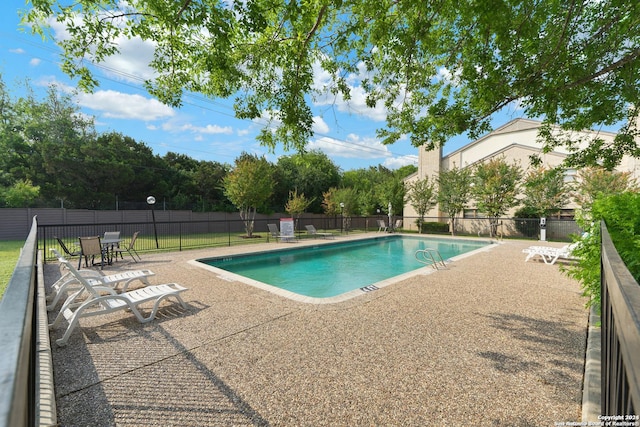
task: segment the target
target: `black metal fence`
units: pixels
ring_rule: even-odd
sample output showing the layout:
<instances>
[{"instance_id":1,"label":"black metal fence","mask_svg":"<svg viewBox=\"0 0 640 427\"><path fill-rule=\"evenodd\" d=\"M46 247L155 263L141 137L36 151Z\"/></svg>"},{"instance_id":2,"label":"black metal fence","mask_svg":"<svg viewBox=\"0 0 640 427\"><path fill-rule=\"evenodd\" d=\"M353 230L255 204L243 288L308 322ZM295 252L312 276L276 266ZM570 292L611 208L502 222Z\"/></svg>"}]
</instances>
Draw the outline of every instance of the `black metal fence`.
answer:
<instances>
[{"instance_id":1,"label":"black metal fence","mask_svg":"<svg viewBox=\"0 0 640 427\"><path fill-rule=\"evenodd\" d=\"M78 237L91 236L102 236L105 232L120 231L122 245L127 245L135 232L139 232L135 245L136 252L143 252L161 250L182 250L203 247L230 246L249 243L268 242L273 240L266 225L272 223L278 224L279 218L255 219L252 236L248 237L244 221L240 220L167 221L149 222L73 224L56 224L40 225L38 229L39 248L45 252L47 259L53 259L48 248L55 248L62 252L59 238L72 253L78 249ZM296 232L300 238L308 237L305 225L314 225L317 230L330 230L346 233L356 231L378 230L374 219L361 217L351 218L336 216L317 217L298 218L295 222Z\"/></svg>"},{"instance_id":2,"label":"black metal fence","mask_svg":"<svg viewBox=\"0 0 640 427\"><path fill-rule=\"evenodd\" d=\"M626 267L614 246L605 224L602 221L601 286L601 336L602 340L601 381L601 411L603 415L614 416L637 415L640 408L640 286ZM637 425L637 418L623 418L616 421L630 421L632 425Z\"/></svg>"},{"instance_id":3,"label":"black metal fence","mask_svg":"<svg viewBox=\"0 0 640 427\"><path fill-rule=\"evenodd\" d=\"M126 234L139 230L149 234L153 233L153 223L109 224L39 226L34 217L32 228L26 240L14 273L0 303L0 346L2 353L0 360L0 382L2 389L0 396L0 427L22 425L35 425L41 416L38 409L38 387L36 355L37 318L39 306L36 301L37 239L42 239L44 249L48 243L53 244L52 236L57 235L72 239L79 234L97 235L114 227ZM631 275L619 256L603 222L602 227L602 397L602 414L613 416L636 415L640 404L640 286ZM189 234L196 233L225 235L227 244L244 232L242 221L216 221L188 223L156 223L161 249L173 249L175 237L166 237L176 233L186 241ZM341 230L346 233L356 229L377 230L376 218L355 218L327 217L313 220L301 219L297 223L297 231L309 222L319 229ZM266 235L267 223L273 223L273 219L261 220L256 223L256 233ZM212 240L195 240L195 245L210 245ZM146 239L150 250L155 249L155 239Z\"/></svg>"},{"instance_id":4,"label":"black metal fence","mask_svg":"<svg viewBox=\"0 0 640 427\"><path fill-rule=\"evenodd\" d=\"M34 217L30 234L27 238L16 267L0 303L0 347L2 354L0 358L0 427L35 425L36 413L36 342L37 330L36 277L37 242L36 238L37 222Z\"/></svg>"},{"instance_id":5,"label":"black metal fence","mask_svg":"<svg viewBox=\"0 0 640 427\"><path fill-rule=\"evenodd\" d=\"M536 218L499 218L495 227L496 237L531 239L541 239L541 232L540 221ZM545 229L545 240L560 241L571 241L571 236L581 234L581 230L573 219L547 219ZM456 218L454 227L456 235L479 236L489 236L491 227L491 220L487 218ZM450 234L450 227L448 222L439 222L439 218L425 218L422 228L424 233ZM403 230L419 230L416 224L418 217L404 217L402 226Z\"/></svg>"},{"instance_id":6,"label":"black metal fence","mask_svg":"<svg viewBox=\"0 0 640 427\"><path fill-rule=\"evenodd\" d=\"M74 224L52 224L40 225L38 231L39 248L44 250L47 258L51 259L49 248L60 248L58 237L71 249L78 244L78 237L89 236L100 236L109 231L119 231L124 245L128 243L135 232L140 232L134 248L139 252L158 250L180 250L204 247L229 246L271 240L267 224L280 222L278 217L255 219L251 238L247 234L244 221L237 219L182 221L107 222ZM295 220L295 229L300 238L307 237L305 225L314 225L317 230L329 230L340 233L378 231L378 220L384 221L385 225L391 224L390 231L416 231L415 218L378 216L365 217L351 216L324 216L314 215L300 217ZM536 239L540 238L540 227L537 219L499 219L498 237ZM548 240L569 241L572 235L581 232L573 220L547 221L546 236ZM488 236L490 224L488 219L457 219L456 235ZM433 234L449 234L449 224L437 222L437 218L427 218L427 222L423 226L423 232Z\"/></svg>"}]
</instances>

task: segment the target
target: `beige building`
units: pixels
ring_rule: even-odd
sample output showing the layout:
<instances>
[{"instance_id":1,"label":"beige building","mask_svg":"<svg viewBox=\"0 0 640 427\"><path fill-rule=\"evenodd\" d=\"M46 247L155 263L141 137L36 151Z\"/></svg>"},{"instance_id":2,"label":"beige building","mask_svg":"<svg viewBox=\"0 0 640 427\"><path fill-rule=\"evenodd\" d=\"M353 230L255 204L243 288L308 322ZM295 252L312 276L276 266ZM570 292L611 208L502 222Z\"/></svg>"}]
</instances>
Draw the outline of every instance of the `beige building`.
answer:
<instances>
[{"instance_id":1,"label":"beige building","mask_svg":"<svg viewBox=\"0 0 640 427\"><path fill-rule=\"evenodd\" d=\"M488 134L446 155L442 156L442 148L431 151L419 150L419 158L418 171L405 179L405 184L427 177L434 179L438 176L439 172L448 170L454 167L466 168L496 157L504 157L508 164L515 162L519 163L525 175L530 167L530 157L534 155L538 156L545 167L555 167L559 165L565 160L569 153L566 147L556 147L553 152L543 153L542 148L542 143L538 142L538 132L542 123L534 120L520 118L511 121ZM579 146L587 146L588 142L596 138L612 141L616 134L611 132L595 131L574 132L571 136L571 140L577 141ZM619 171L630 171L635 178L640 175L640 163L638 159L625 157L618 168ZM418 215L408 201L404 207L404 227L416 229L415 219ZM439 211L437 206L427 214L428 220L446 222L448 218ZM470 206L461 215L468 218L479 215L472 201ZM575 170L568 170L566 179L570 181L575 175ZM573 211L574 206L570 204L566 206L565 214L570 215ZM511 216L518 208L514 208L507 216ZM559 128L555 131L560 132Z\"/></svg>"}]
</instances>

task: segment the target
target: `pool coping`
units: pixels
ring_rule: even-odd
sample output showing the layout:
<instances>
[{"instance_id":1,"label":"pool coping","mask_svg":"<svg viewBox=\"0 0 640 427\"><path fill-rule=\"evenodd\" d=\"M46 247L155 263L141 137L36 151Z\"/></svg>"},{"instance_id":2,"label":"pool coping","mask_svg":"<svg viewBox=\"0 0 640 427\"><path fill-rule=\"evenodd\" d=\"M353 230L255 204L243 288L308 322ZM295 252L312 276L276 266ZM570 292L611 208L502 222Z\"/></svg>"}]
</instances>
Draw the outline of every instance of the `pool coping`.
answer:
<instances>
[{"instance_id":1,"label":"pool coping","mask_svg":"<svg viewBox=\"0 0 640 427\"><path fill-rule=\"evenodd\" d=\"M333 304L343 302L369 293L416 276L427 276L440 270L430 266L426 266L379 281L370 285L349 291L336 296L322 298L306 296L262 282L206 264L200 261L207 258L190 259L188 263L214 273L219 279L231 282L240 282L271 293L298 302L309 304ZM459 260L487 250L491 250L499 242L492 240L450 236L419 235L411 234L395 233L391 235L377 236L365 235L349 239L350 241L384 239L394 236L400 236L418 238L422 237L426 238L464 240L471 241L486 241L488 245L450 258L444 261L446 266ZM228 256L247 255L255 255L268 253L289 251L295 248L280 246L271 250L247 251L217 257L213 256L208 258L223 258ZM298 241L292 243L301 243L306 246L341 244L335 239L324 241L315 240L303 243Z\"/></svg>"}]
</instances>

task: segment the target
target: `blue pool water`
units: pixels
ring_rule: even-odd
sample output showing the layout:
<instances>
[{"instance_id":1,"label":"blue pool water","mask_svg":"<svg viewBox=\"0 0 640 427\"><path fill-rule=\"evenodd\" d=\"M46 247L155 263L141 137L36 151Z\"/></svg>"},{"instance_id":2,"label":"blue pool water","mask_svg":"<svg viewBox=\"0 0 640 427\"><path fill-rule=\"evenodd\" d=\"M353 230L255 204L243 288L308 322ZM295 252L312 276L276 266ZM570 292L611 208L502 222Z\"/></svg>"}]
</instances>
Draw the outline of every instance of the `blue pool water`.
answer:
<instances>
[{"instance_id":1,"label":"blue pool water","mask_svg":"<svg viewBox=\"0 0 640 427\"><path fill-rule=\"evenodd\" d=\"M438 250L444 260L487 246L488 242L467 240L423 238L395 235L355 241L252 254L202 259L196 261L298 294L311 297L324 298L336 296L357 289L367 287L386 279L424 267L426 265L417 261L414 255L418 249L432 248Z\"/></svg>"}]
</instances>

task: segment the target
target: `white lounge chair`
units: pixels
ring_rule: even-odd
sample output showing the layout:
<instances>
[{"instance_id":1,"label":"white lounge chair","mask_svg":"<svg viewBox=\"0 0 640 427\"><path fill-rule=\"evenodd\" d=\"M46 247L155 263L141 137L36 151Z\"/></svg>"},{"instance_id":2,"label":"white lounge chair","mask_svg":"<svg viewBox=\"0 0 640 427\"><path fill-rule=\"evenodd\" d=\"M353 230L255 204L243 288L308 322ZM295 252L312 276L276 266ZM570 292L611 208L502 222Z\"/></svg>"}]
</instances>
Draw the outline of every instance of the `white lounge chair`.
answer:
<instances>
[{"instance_id":1,"label":"white lounge chair","mask_svg":"<svg viewBox=\"0 0 640 427\"><path fill-rule=\"evenodd\" d=\"M72 332L78 324L80 319L86 317L91 317L123 310L130 310L141 323L146 323L154 319L160 304L163 300L173 297L180 303L183 308L187 307L179 294L188 289L178 284L174 283L150 286L119 294L112 288L108 286L93 286L64 258L58 258L83 287L68 297L54 321L49 325L50 329L57 327L61 323L63 318L68 321L68 326L62 337L55 342L61 346L66 344ZM153 303L150 313L145 317L138 307L145 303Z\"/></svg>"},{"instance_id":2,"label":"white lounge chair","mask_svg":"<svg viewBox=\"0 0 640 427\"><path fill-rule=\"evenodd\" d=\"M322 233L317 231L314 225L306 225L305 227L307 230L308 234L312 235L316 237L319 236L325 238L332 238L334 237L333 233L326 233L322 232Z\"/></svg>"},{"instance_id":3,"label":"white lounge chair","mask_svg":"<svg viewBox=\"0 0 640 427\"><path fill-rule=\"evenodd\" d=\"M130 283L139 280L145 287L150 285L148 277L156 275L155 273L147 269L128 271L107 275L103 275L96 270L76 270L81 275L86 278L88 283L93 286L108 286L116 290L122 285L121 292L126 292ZM51 311L57 304L60 299L70 291L76 291L82 286L75 276L71 272L67 271L51 286L51 290L46 299L49 304L47 306L47 311ZM55 255L59 259L64 257L54 248L50 249Z\"/></svg>"},{"instance_id":4,"label":"white lounge chair","mask_svg":"<svg viewBox=\"0 0 640 427\"><path fill-rule=\"evenodd\" d=\"M384 221L385 220L377 220L377 223L379 227L378 232L386 232L388 229L388 227Z\"/></svg>"},{"instance_id":5,"label":"white lounge chair","mask_svg":"<svg viewBox=\"0 0 640 427\"><path fill-rule=\"evenodd\" d=\"M576 260L577 258L572 253L575 248L580 242L576 242L559 248L547 246L530 246L529 248L523 249L523 253L528 254L524 261L526 262L537 257L541 258L545 264L555 264L559 259L568 260Z\"/></svg>"}]
</instances>

